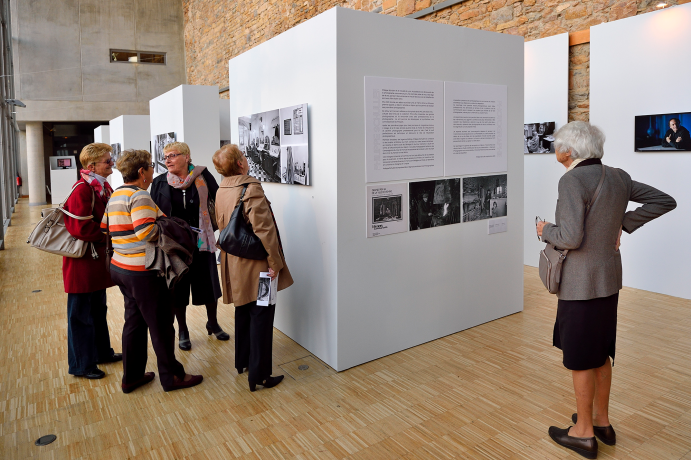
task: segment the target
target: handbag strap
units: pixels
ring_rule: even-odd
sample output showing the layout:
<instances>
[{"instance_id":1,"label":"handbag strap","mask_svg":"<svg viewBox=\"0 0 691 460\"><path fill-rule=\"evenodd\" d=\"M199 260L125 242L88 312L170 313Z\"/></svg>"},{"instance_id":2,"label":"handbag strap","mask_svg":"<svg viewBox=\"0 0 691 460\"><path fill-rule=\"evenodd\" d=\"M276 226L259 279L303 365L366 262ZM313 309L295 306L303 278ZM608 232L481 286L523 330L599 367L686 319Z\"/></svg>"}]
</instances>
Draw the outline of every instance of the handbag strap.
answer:
<instances>
[{"instance_id":1,"label":"handbag strap","mask_svg":"<svg viewBox=\"0 0 691 460\"><path fill-rule=\"evenodd\" d=\"M86 216L78 216L71 213L64 208L64 206L71 195L78 186L85 182L78 181L74 186L66 198L58 205L58 209L65 214L70 217L79 220L86 220L93 219L93 212L95 201L95 194L92 188L92 215Z\"/></svg>"},{"instance_id":2,"label":"handbag strap","mask_svg":"<svg viewBox=\"0 0 691 460\"><path fill-rule=\"evenodd\" d=\"M605 177L606 171L604 163L602 166L602 170L600 179L593 196L590 201L586 207L584 218L584 222L592 206L595 202L599 195L603 185ZM560 253L562 254L561 258L565 258L569 251L567 248Z\"/></svg>"}]
</instances>

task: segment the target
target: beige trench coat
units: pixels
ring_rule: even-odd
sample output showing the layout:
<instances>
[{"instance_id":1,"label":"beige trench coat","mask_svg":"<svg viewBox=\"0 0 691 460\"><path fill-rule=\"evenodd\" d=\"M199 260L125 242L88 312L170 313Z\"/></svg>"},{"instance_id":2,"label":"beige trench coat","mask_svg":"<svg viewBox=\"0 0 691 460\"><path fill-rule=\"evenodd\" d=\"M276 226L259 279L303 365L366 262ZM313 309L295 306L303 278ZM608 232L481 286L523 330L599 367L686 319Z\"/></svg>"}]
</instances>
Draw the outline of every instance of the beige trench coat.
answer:
<instances>
[{"instance_id":1,"label":"beige trench coat","mask_svg":"<svg viewBox=\"0 0 691 460\"><path fill-rule=\"evenodd\" d=\"M269 201L265 196L260 181L250 176L243 175L222 178L216 197L216 215L218 226L221 231L227 226L233 211L239 202L244 184L249 184L243 199L246 222L250 223L254 232L260 239L268 254L268 259L258 260L239 258L221 250L221 282L223 293L223 303L228 304L233 303L238 307L257 300L259 281L259 273L268 271L269 267L279 274L278 291L282 290L292 285L293 280L286 263L284 255L279 243L277 230L273 220Z\"/></svg>"}]
</instances>

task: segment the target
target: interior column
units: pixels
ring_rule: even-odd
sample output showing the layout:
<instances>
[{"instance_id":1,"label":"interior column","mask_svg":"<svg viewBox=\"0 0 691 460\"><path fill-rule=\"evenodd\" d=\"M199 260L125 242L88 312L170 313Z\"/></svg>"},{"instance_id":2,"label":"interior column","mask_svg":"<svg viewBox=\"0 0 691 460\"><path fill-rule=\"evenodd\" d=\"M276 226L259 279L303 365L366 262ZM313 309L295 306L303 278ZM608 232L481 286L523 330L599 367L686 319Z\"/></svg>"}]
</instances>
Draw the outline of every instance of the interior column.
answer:
<instances>
[{"instance_id":1,"label":"interior column","mask_svg":"<svg viewBox=\"0 0 691 460\"><path fill-rule=\"evenodd\" d=\"M47 205L46 196L46 188L44 158L43 133L43 122L26 122L26 133L27 155L28 174L29 202L30 206Z\"/></svg>"}]
</instances>

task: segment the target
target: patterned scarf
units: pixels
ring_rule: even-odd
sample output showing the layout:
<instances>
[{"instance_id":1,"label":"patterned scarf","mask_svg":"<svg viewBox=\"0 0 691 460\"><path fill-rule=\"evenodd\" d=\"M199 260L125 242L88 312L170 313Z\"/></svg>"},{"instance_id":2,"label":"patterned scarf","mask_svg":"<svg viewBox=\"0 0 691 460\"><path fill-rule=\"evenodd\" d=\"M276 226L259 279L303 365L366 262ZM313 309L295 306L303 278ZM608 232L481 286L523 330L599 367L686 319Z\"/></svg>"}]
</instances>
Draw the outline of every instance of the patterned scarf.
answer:
<instances>
[{"instance_id":1,"label":"patterned scarf","mask_svg":"<svg viewBox=\"0 0 691 460\"><path fill-rule=\"evenodd\" d=\"M207 168L203 166L195 166L190 163L188 176L183 180L169 172L167 174L167 181L170 186L176 189L185 190L194 183L197 189L199 197L199 224L201 232L198 236L198 247L200 251L212 252L216 252L216 242L208 209L208 187L201 173Z\"/></svg>"},{"instance_id":2,"label":"patterned scarf","mask_svg":"<svg viewBox=\"0 0 691 460\"><path fill-rule=\"evenodd\" d=\"M104 203L107 203L113 191L112 187L110 185L106 180L103 187L100 182L92 171L84 169L80 170L81 177L99 194L99 196Z\"/></svg>"}]
</instances>

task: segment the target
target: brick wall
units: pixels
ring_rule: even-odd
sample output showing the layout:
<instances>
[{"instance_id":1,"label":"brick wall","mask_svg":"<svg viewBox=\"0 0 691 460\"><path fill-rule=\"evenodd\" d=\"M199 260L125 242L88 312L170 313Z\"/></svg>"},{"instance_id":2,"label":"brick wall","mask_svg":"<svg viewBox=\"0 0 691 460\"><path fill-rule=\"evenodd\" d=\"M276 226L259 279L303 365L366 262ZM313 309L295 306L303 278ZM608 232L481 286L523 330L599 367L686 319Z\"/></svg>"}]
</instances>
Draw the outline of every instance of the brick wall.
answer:
<instances>
[{"instance_id":1,"label":"brick wall","mask_svg":"<svg viewBox=\"0 0 691 460\"><path fill-rule=\"evenodd\" d=\"M310 18L335 6L392 15L405 16L443 1L437 0L309 0L183 0L187 79L190 84L214 84L224 88L228 83L228 60ZM428 15L420 19L435 22L523 36L527 41L567 32L576 32L598 24L653 11L660 0L592 0L559 2L555 0L467 0L467 1ZM569 120L589 120L589 43L571 47L569 57ZM664 0L670 5L686 3L691 0Z\"/></svg>"}]
</instances>

